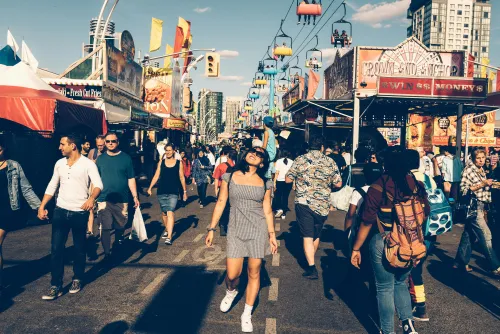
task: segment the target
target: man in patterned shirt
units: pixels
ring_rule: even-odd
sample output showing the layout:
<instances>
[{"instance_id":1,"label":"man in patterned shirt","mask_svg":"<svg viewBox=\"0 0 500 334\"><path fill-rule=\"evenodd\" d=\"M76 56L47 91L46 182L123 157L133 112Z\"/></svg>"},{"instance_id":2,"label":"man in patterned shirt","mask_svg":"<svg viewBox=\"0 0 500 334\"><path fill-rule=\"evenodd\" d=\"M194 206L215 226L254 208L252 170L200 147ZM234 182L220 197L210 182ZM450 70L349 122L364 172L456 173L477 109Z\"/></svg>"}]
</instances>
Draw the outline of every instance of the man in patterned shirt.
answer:
<instances>
[{"instance_id":1,"label":"man in patterned shirt","mask_svg":"<svg viewBox=\"0 0 500 334\"><path fill-rule=\"evenodd\" d=\"M318 274L315 264L314 256L319 246L320 236L323 226L328 216L330 204L329 203L332 186L339 188L342 186L342 182L341 175L337 166L332 159L323 154L324 148L324 143L322 138L315 138L310 145L310 149L308 153L298 157L293 164L286 176L286 182L289 183L295 182L296 191L295 206L297 221L299 225L303 241L305 255L308 263L308 267L303 276L309 279L318 279Z\"/></svg>"}]
</instances>

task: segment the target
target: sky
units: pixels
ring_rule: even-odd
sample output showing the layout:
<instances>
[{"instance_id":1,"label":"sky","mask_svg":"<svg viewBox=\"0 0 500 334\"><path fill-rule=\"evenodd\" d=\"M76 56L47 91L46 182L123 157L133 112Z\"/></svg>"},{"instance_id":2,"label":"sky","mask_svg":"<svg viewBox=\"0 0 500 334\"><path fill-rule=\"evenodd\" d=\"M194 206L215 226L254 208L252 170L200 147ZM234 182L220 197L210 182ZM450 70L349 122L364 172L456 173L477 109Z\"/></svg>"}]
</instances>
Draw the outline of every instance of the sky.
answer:
<instances>
[{"instance_id":1,"label":"sky","mask_svg":"<svg viewBox=\"0 0 500 334\"><path fill-rule=\"evenodd\" d=\"M297 25L295 0L254 0L248 1L236 0L120 0L112 17L118 32L129 30L134 38L137 51L148 52L152 17L163 20L163 45L173 44L178 16L192 22L193 48L214 48L222 52L221 75L218 79L204 77L204 63L191 73L194 83L192 89L195 97L201 88L223 92L224 96L246 96L259 62L264 56L289 8L294 3L283 25L284 33L294 38L294 52L299 51L300 63L303 67L306 51L316 45L314 35L318 35L319 43L317 47L323 51L324 68L332 63L335 51L330 44L331 24L342 17L342 8L335 12L343 0L323 0L324 16L317 26ZM0 0L0 32L6 33L9 28L20 45L23 38L40 63L40 67L59 73L81 57L82 43L88 43L89 19L98 16L103 0L68 1L64 0ZM369 46L396 46L405 39L408 25L406 13L410 0L348 0L346 20L353 23L353 44ZM500 67L500 19L500 4L493 4L490 63ZM163 55L164 46L160 51L149 53L151 57ZM0 48L7 42L0 39ZM295 59L290 65L297 64ZM319 87L317 96L321 95Z\"/></svg>"}]
</instances>

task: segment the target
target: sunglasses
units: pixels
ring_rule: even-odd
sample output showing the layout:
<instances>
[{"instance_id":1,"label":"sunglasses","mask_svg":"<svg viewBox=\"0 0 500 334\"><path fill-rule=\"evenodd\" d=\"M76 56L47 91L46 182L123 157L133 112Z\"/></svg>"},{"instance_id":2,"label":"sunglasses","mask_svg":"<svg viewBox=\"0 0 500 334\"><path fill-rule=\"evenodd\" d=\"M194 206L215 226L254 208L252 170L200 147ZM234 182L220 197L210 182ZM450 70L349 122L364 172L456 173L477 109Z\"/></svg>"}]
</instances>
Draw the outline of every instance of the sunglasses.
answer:
<instances>
[{"instance_id":1,"label":"sunglasses","mask_svg":"<svg viewBox=\"0 0 500 334\"><path fill-rule=\"evenodd\" d=\"M118 143L118 140L107 140L105 141L108 145L110 143L114 143L114 144Z\"/></svg>"},{"instance_id":2,"label":"sunglasses","mask_svg":"<svg viewBox=\"0 0 500 334\"><path fill-rule=\"evenodd\" d=\"M251 153L260 158L263 159L265 158L265 154L262 152L255 150L250 150L248 153L250 154Z\"/></svg>"}]
</instances>

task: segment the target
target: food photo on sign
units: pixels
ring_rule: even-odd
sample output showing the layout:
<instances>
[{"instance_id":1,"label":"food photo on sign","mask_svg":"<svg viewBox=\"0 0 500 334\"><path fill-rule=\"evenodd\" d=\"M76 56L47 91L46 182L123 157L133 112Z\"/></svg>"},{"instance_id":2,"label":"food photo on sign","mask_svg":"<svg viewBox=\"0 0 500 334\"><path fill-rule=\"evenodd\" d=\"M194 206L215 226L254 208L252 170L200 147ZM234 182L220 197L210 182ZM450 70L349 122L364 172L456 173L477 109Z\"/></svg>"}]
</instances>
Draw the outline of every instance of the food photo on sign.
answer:
<instances>
[{"instance_id":1,"label":"food photo on sign","mask_svg":"<svg viewBox=\"0 0 500 334\"><path fill-rule=\"evenodd\" d=\"M475 115L470 115L464 116L462 131L463 146L465 142L467 127L467 119L468 121L468 144L472 146L496 146L496 141L494 133L495 129L495 121L496 111ZM440 146L448 145L451 137L456 137L457 121L457 116L451 116L447 117L434 118L434 133L432 141L433 145Z\"/></svg>"},{"instance_id":2,"label":"food photo on sign","mask_svg":"<svg viewBox=\"0 0 500 334\"><path fill-rule=\"evenodd\" d=\"M432 150L432 146L433 124L432 117L413 114L410 114L408 123L407 132L407 140L409 149L414 149L422 146L425 150Z\"/></svg>"}]
</instances>

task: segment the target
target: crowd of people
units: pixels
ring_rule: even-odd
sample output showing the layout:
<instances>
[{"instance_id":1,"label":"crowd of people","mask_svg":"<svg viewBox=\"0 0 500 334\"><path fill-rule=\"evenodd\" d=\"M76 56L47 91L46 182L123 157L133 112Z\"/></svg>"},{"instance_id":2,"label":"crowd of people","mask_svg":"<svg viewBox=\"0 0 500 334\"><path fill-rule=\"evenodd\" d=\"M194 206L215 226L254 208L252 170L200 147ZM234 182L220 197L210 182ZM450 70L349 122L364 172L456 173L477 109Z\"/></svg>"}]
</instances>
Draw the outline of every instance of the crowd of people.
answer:
<instances>
[{"instance_id":1,"label":"crowd of people","mask_svg":"<svg viewBox=\"0 0 500 334\"><path fill-rule=\"evenodd\" d=\"M152 197L155 187L165 231L162 236L166 245L172 245L175 233L175 212L179 202L187 200L187 185L196 185L200 210L208 206L207 189L213 185L216 202L205 241L208 248L213 245L217 228L227 242L226 293L220 305L222 313L230 310L238 294L244 259L248 258L248 282L241 324L243 332L252 332L251 314L260 288L260 272L264 257L277 252L274 218L286 220L290 193L295 190L295 212L307 265L302 276L310 281L320 278L315 259L324 225L332 208L331 195L347 186L352 188L344 226L352 264L368 277L372 297L376 298L382 333L393 333L395 308L405 333L417 333L413 320L429 321L422 273L425 261L436 240L435 236L423 235L434 205L429 194L441 189L452 209L455 223L463 210L465 227L458 248L454 268L469 273L472 247L476 240L489 263L492 276L500 276L500 261L494 247L491 223L496 220L495 196L499 196L496 181L500 172L498 166L500 149L485 150L477 147L466 160L454 155L453 148L443 147L438 155L429 154L420 148L412 150L395 147L376 153L370 146L360 145L351 160L350 149L343 149L338 142L314 138L294 154L278 140L273 131L274 119L265 116L262 138L248 136L237 143L224 145L218 150L212 145L187 145L181 150L170 143L158 146L157 159L144 156L142 167L136 165L132 156L122 151L117 134L112 132L95 138L95 148L75 135L63 135L58 146L63 157L54 165L54 172L41 201L34 192L19 163L8 159L8 146L0 141L0 214L5 218L0 221L0 287L2 282L2 259L1 246L12 223L16 222L22 196L32 209L38 209L38 219L51 221L52 227L51 252L51 286L43 300L54 300L62 295L65 246L71 229L74 246L73 277L69 293L79 293L84 283L86 257L85 248L86 238L99 237L105 254L102 260L105 265L121 245L131 209L140 206L136 177L142 172L150 181L146 193ZM48 203L57 195L55 210L48 213ZM152 163L156 163L156 169L146 172ZM111 244L111 233L114 229L115 241Z\"/></svg>"}]
</instances>

